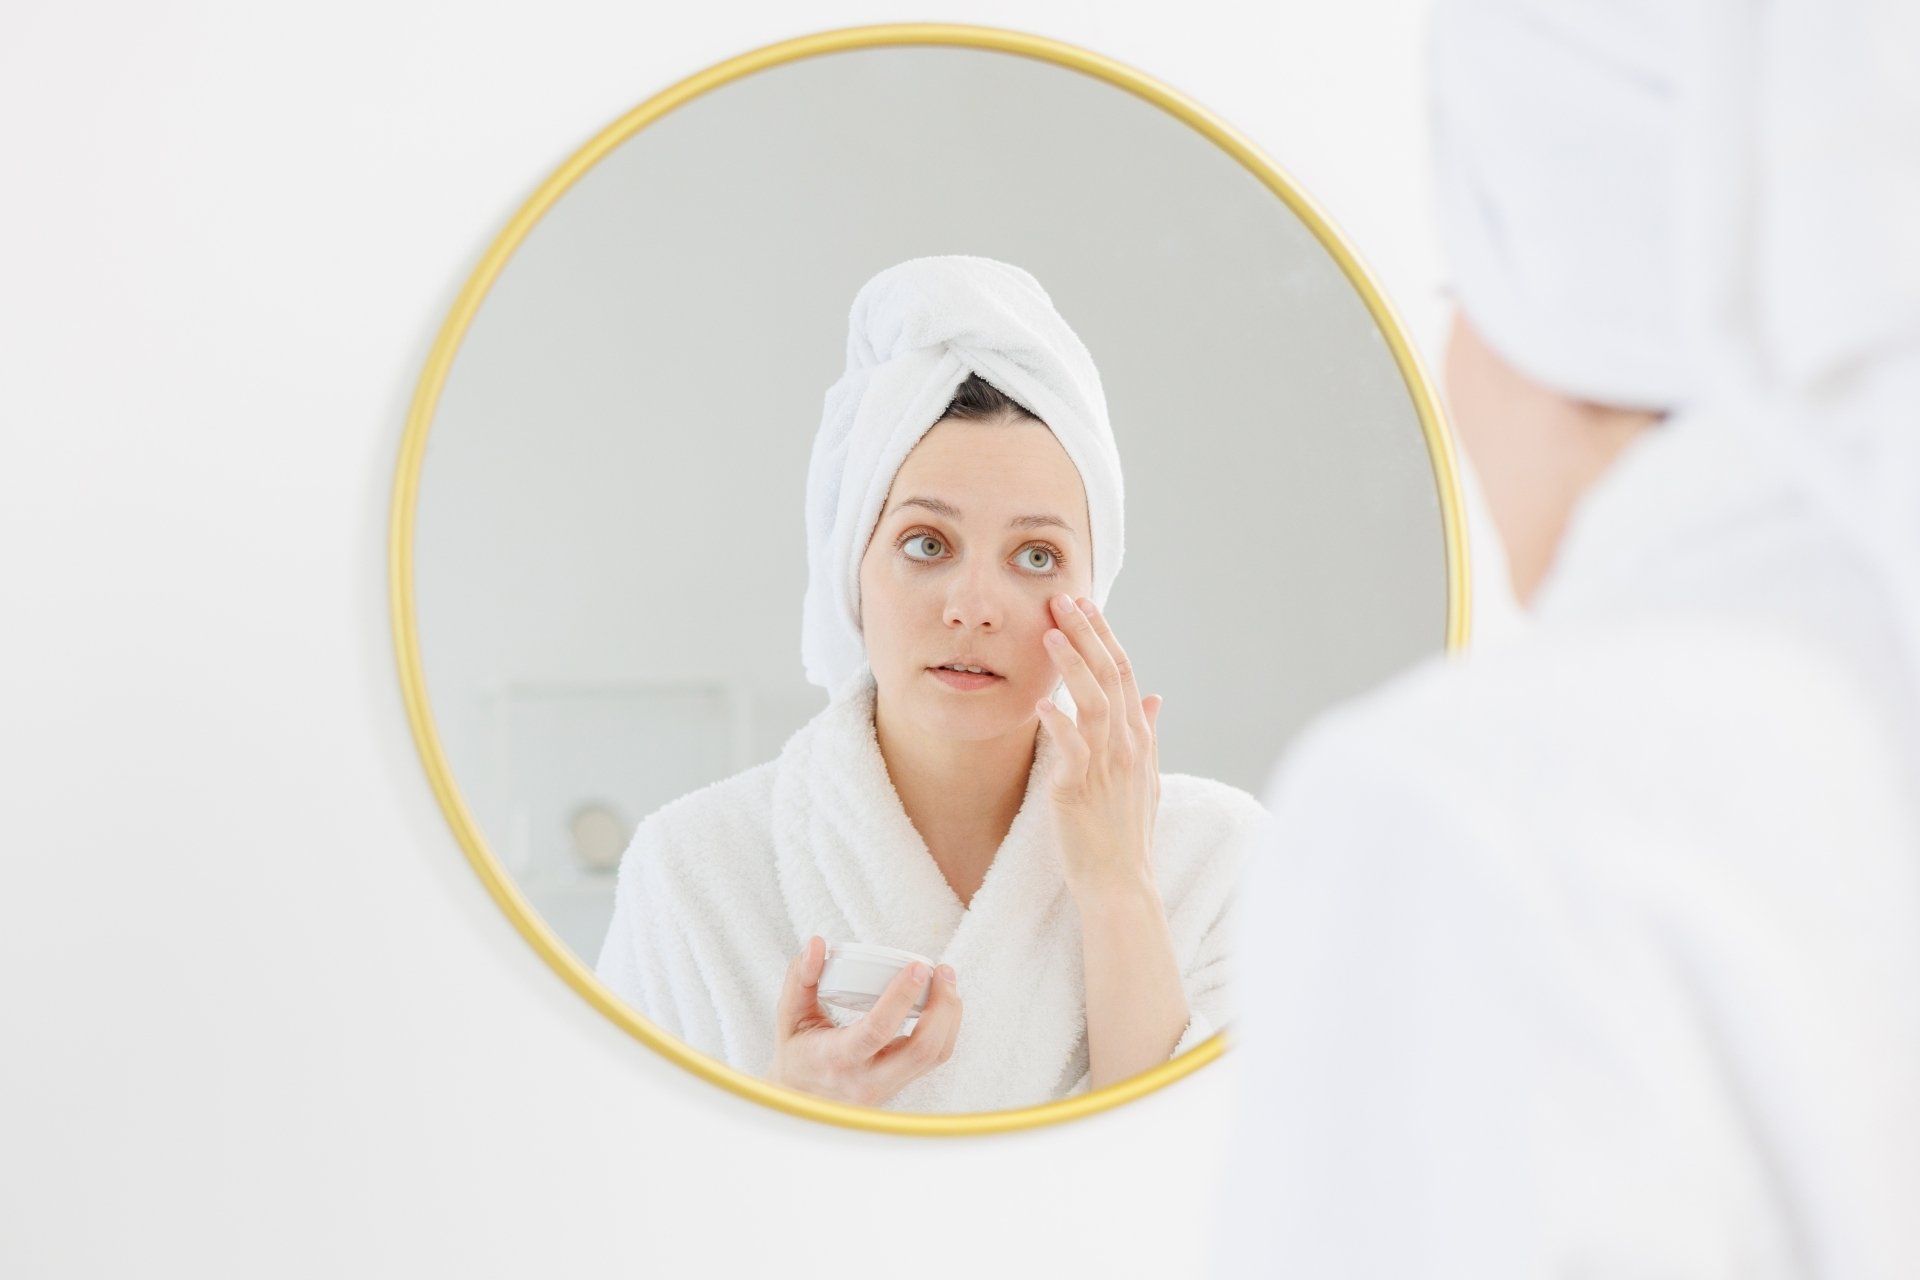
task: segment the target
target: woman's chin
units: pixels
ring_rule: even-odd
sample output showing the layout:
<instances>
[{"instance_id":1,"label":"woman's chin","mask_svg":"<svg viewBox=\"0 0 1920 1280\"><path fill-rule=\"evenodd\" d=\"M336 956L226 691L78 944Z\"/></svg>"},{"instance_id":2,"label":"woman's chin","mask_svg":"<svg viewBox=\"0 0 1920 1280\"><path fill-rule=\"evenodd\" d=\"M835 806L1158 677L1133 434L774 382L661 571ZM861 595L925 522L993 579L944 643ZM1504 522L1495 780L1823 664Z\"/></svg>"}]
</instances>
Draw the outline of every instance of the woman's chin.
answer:
<instances>
[{"instance_id":1,"label":"woman's chin","mask_svg":"<svg viewBox=\"0 0 1920 1280\"><path fill-rule=\"evenodd\" d=\"M1017 686L1003 678L986 687L959 691L930 675L917 701L930 730L945 737L964 740L981 740L1001 737L1015 730L1023 722L1038 720L1030 704L1023 704L1017 695Z\"/></svg>"}]
</instances>

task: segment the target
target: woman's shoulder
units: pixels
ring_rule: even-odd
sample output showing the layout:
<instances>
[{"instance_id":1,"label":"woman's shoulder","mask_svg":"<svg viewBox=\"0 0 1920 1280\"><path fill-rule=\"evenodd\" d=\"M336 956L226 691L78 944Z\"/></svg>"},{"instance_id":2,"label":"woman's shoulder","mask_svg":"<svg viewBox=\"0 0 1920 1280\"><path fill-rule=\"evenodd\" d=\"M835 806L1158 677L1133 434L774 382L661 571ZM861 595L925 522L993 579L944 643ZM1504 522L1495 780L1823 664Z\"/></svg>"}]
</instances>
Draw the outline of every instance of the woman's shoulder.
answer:
<instances>
[{"instance_id":1,"label":"woman's shoulder","mask_svg":"<svg viewBox=\"0 0 1920 1280\"><path fill-rule=\"evenodd\" d=\"M1262 802L1248 791L1221 780L1185 773L1161 773L1160 813L1162 817L1183 825L1215 831L1247 832L1270 817Z\"/></svg>"},{"instance_id":2,"label":"woman's shoulder","mask_svg":"<svg viewBox=\"0 0 1920 1280\"><path fill-rule=\"evenodd\" d=\"M690 828L704 832L716 823L745 822L762 828L770 811L771 797L778 760L770 760L708 784L668 802L648 815L641 825L652 824L666 832Z\"/></svg>"},{"instance_id":3,"label":"woman's shoulder","mask_svg":"<svg viewBox=\"0 0 1920 1280\"><path fill-rule=\"evenodd\" d=\"M1272 818L1267 809L1252 793L1224 781L1187 773L1163 773L1155 839L1171 858L1217 856L1222 852L1244 856Z\"/></svg>"},{"instance_id":4,"label":"woman's shoulder","mask_svg":"<svg viewBox=\"0 0 1920 1280\"><path fill-rule=\"evenodd\" d=\"M621 860L618 875L620 892L634 892L642 877L657 884L706 894L763 877L772 864L771 799L777 760L770 760L682 795L648 814L638 825Z\"/></svg>"},{"instance_id":5,"label":"woman's shoulder","mask_svg":"<svg viewBox=\"0 0 1920 1280\"><path fill-rule=\"evenodd\" d=\"M1170 922L1189 933L1209 930L1229 906L1269 817L1263 805L1247 791L1216 779L1184 773L1163 773L1152 857Z\"/></svg>"}]
</instances>

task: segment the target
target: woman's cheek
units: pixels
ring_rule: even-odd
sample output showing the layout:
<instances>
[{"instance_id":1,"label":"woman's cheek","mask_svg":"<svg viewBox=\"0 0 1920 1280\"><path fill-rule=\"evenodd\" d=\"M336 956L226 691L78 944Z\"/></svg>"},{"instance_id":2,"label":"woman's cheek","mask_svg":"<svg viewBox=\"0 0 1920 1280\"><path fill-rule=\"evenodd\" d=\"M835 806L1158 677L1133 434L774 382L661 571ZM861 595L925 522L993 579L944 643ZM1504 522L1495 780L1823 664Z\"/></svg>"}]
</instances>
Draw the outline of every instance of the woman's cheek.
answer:
<instances>
[{"instance_id":1,"label":"woman's cheek","mask_svg":"<svg viewBox=\"0 0 1920 1280\"><path fill-rule=\"evenodd\" d=\"M1041 637L1046 633L1038 632L1031 638L1029 650L1032 656L1027 666L1032 684L1041 690L1049 689L1058 677L1058 672L1049 651Z\"/></svg>"}]
</instances>

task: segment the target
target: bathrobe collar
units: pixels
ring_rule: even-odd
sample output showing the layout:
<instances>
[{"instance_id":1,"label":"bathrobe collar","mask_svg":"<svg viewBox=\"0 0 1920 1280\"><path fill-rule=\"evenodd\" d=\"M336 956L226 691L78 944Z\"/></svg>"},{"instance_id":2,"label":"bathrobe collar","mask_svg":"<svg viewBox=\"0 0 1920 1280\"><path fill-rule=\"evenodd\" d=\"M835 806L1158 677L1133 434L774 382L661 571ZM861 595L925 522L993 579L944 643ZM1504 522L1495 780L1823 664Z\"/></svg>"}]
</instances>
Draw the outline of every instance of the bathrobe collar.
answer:
<instances>
[{"instance_id":1,"label":"bathrobe collar","mask_svg":"<svg viewBox=\"0 0 1920 1280\"><path fill-rule=\"evenodd\" d=\"M778 759L773 791L775 856L779 886L796 935L904 948L955 967L963 1008L961 1029L950 1060L912 1082L888 1105L906 1111L974 1111L1031 1105L1046 1100L1085 1071L1085 1010L1078 913L1067 890L1046 781L1055 748L1041 727L1023 801L971 904L963 907L906 813L880 753L872 716L877 688L865 664L835 691L830 704L789 739Z\"/></svg>"}]
</instances>

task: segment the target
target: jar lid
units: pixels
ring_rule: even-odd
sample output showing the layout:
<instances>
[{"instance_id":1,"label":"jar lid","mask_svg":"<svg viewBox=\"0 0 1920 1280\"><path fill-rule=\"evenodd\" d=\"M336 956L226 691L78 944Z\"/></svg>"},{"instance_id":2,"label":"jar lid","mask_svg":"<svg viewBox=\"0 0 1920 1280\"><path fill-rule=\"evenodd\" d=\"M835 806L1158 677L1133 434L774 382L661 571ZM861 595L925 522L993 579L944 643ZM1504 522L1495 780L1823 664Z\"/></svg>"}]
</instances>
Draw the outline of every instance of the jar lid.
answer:
<instances>
[{"instance_id":1,"label":"jar lid","mask_svg":"<svg viewBox=\"0 0 1920 1280\"><path fill-rule=\"evenodd\" d=\"M903 968L916 961L927 964L930 970L935 967L934 962L923 955L907 950L879 945L855 942L836 943L828 942L827 958L838 956L847 958L898 962L898 966Z\"/></svg>"}]
</instances>

